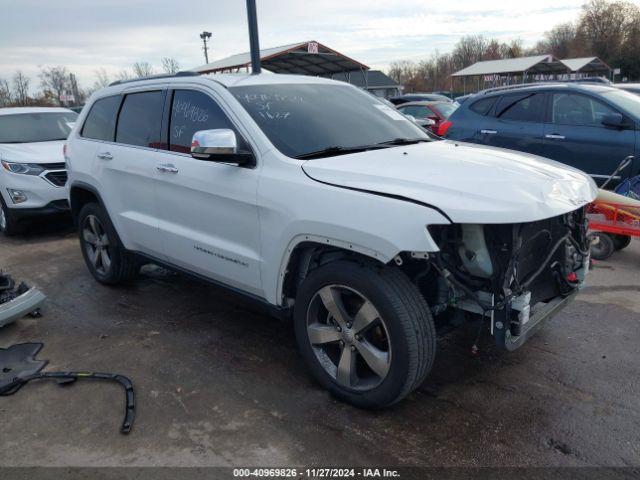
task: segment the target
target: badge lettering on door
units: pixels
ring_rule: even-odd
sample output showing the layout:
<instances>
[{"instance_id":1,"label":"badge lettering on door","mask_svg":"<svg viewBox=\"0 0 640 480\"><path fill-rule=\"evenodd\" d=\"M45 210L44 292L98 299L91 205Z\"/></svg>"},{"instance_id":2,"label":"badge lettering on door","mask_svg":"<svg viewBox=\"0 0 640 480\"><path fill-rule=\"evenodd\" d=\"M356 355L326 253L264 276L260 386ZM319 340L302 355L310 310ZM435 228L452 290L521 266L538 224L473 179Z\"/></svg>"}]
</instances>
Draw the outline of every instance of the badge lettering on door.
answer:
<instances>
[{"instance_id":1,"label":"badge lettering on door","mask_svg":"<svg viewBox=\"0 0 640 480\"><path fill-rule=\"evenodd\" d=\"M246 268L250 267L248 263L241 260L235 259L196 245L194 245L194 249L203 253L210 255L219 259L233 263L241 266Z\"/></svg>"}]
</instances>

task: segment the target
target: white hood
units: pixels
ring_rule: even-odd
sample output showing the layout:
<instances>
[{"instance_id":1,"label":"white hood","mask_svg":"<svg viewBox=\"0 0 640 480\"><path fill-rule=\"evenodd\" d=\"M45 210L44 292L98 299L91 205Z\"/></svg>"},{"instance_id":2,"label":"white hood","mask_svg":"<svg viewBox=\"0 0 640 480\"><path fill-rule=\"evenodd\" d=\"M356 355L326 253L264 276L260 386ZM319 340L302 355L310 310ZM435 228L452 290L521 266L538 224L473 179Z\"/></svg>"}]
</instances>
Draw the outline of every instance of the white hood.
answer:
<instances>
[{"instance_id":1,"label":"white hood","mask_svg":"<svg viewBox=\"0 0 640 480\"><path fill-rule=\"evenodd\" d=\"M597 195L596 185L586 174L556 162L532 155L506 150L450 141L431 142L305 161L302 168L313 179L330 184L403 197L434 206L442 210L455 223L518 223L536 221L567 213L592 201Z\"/></svg>"},{"instance_id":2,"label":"white hood","mask_svg":"<svg viewBox=\"0 0 640 480\"><path fill-rule=\"evenodd\" d=\"M21 163L63 163L65 160L63 154L63 146L66 141L56 141L24 143L8 143L0 144L0 159L7 161Z\"/></svg>"}]
</instances>

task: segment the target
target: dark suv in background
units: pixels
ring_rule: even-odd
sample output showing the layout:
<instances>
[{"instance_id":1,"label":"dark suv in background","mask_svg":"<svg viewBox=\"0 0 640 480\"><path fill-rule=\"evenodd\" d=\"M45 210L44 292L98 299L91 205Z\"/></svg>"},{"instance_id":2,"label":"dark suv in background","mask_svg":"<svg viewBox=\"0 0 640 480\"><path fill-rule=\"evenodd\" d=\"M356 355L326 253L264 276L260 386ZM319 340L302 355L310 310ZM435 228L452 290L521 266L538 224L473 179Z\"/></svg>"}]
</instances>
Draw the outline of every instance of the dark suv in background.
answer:
<instances>
[{"instance_id":1,"label":"dark suv in background","mask_svg":"<svg viewBox=\"0 0 640 480\"><path fill-rule=\"evenodd\" d=\"M640 97L613 87L597 85L558 83L515 86L487 90L474 95L462 104L440 128L440 134L450 139L511 149L543 156L575 167L591 175L597 183L602 183L616 168L626 156L635 155L635 159L619 176L625 178L640 173L640 162L638 130L640 123Z\"/></svg>"}]
</instances>

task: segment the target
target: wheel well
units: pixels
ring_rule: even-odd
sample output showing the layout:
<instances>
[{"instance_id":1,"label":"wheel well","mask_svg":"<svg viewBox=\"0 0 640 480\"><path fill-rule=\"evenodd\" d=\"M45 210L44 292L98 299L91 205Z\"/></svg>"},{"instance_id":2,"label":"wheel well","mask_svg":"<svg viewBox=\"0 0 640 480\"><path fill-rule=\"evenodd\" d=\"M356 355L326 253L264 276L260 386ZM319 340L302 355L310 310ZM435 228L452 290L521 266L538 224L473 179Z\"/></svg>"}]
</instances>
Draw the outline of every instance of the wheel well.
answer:
<instances>
[{"instance_id":1,"label":"wheel well","mask_svg":"<svg viewBox=\"0 0 640 480\"><path fill-rule=\"evenodd\" d=\"M89 203L96 203L100 204L100 201L97 195L93 192L85 188L81 187L72 187L70 194L70 203L72 215L74 222L77 223L78 216L83 206Z\"/></svg>"},{"instance_id":2,"label":"wheel well","mask_svg":"<svg viewBox=\"0 0 640 480\"><path fill-rule=\"evenodd\" d=\"M346 260L373 265L385 266L382 262L366 255L350 250L344 248L327 245L315 242L302 242L295 247L291 254L286 268L284 274L282 293L285 303L289 303L289 299L295 299L298 288L311 271L325 264L338 260Z\"/></svg>"}]
</instances>

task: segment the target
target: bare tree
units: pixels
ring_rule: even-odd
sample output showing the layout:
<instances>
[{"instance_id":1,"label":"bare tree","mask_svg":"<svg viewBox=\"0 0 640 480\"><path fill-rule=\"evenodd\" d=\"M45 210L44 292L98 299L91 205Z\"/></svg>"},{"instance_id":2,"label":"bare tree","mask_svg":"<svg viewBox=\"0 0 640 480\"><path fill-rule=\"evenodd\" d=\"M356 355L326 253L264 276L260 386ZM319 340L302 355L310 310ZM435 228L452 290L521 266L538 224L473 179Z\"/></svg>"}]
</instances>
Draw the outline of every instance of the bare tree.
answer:
<instances>
[{"instance_id":1,"label":"bare tree","mask_svg":"<svg viewBox=\"0 0 640 480\"><path fill-rule=\"evenodd\" d=\"M414 63L406 60L399 61L391 62L389 70L389 75L399 83L401 84L405 84L415 75L415 71L416 67Z\"/></svg>"},{"instance_id":2,"label":"bare tree","mask_svg":"<svg viewBox=\"0 0 640 480\"><path fill-rule=\"evenodd\" d=\"M544 38L539 44L539 54L548 53L553 55L557 58L563 59L568 58L574 55L574 46L576 39L576 27L571 23L565 23L554 26L550 31L545 33Z\"/></svg>"},{"instance_id":3,"label":"bare tree","mask_svg":"<svg viewBox=\"0 0 640 480\"><path fill-rule=\"evenodd\" d=\"M171 57L164 57L161 61L163 71L169 74L173 74L177 73L180 69L179 63L178 62L175 58Z\"/></svg>"},{"instance_id":4,"label":"bare tree","mask_svg":"<svg viewBox=\"0 0 640 480\"><path fill-rule=\"evenodd\" d=\"M94 83L94 88L95 90L106 87L111 83L111 81L107 72L104 68L99 68L94 71L96 79Z\"/></svg>"},{"instance_id":5,"label":"bare tree","mask_svg":"<svg viewBox=\"0 0 640 480\"><path fill-rule=\"evenodd\" d=\"M29 105L29 95L30 79L24 75L22 71L18 70L13 77L13 95L16 103L21 106Z\"/></svg>"},{"instance_id":6,"label":"bare tree","mask_svg":"<svg viewBox=\"0 0 640 480\"><path fill-rule=\"evenodd\" d=\"M618 66L622 68L623 75L629 78L636 79L640 78L640 8L633 17L627 32L627 37L622 47L621 57Z\"/></svg>"},{"instance_id":7,"label":"bare tree","mask_svg":"<svg viewBox=\"0 0 640 480\"><path fill-rule=\"evenodd\" d=\"M495 60L503 58L503 54L504 44L501 44L497 39L491 39L488 43L483 55L483 59L488 60Z\"/></svg>"},{"instance_id":8,"label":"bare tree","mask_svg":"<svg viewBox=\"0 0 640 480\"><path fill-rule=\"evenodd\" d=\"M120 81L128 80L132 78L132 74L126 69L124 69L119 72L116 75L117 80L122 80Z\"/></svg>"},{"instance_id":9,"label":"bare tree","mask_svg":"<svg viewBox=\"0 0 640 480\"><path fill-rule=\"evenodd\" d=\"M608 62L612 61L620 56L627 32L637 10L637 6L625 1L591 0L584 5L578 26L578 38L583 41L593 54Z\"/></svg>"},{"instance_id":10,"label":"bare tree","mask_svg":"<svg viewBox=\"0 0 640 480\"><path fill-rule=\"evenodd\" d=\"M69 73L65 66L58 66L54 67L43 67L39 76L41 81L41 85L44 90L51 92L53 97L55 98L59 105L62 105L62 97L69 89Z\"/></svg>"},{"instance_id":11,"label":"bare tree","mask_svg":"<svg viewBox=\"0 0 640 480\"><path fill-rule=\"evenodd\" d=\"M489 43L486 38L481 35L470 35L461 38L454 49L453 54L457 62L463 68L479 61L483 60Z\"/></svg>"},{"instance_id":12,"label":"bare tree","mask_svg":"<svg viewBox=\"0 0 640 480\"><path fill-rule=\"evenodd\" d=\"M6 107L11 105L11 92L8 81L4 79L0 79L0 107Z\"/></svg>"},{"instance_id":13,"label":"bare tree","mask_svg":"<svg viewBox=\"0 0 640 480\"><path fill-rule=\"evenodd\" d=\"M524 54L523 42L522 39L515 39L507 43L503 43L500 48L500 58L517 58L523 56Z\"/></svg>"},{"instance_id":14,"label":"bare tree","mask_svg":"<svg viewBox=\"0 0 640 480\"><path fill-rule=\"evenodd\" d=\"M149 63L144 61L140 61L133 64L133 72L135 76L139 78L142 77L146 77L154 74L153 66Z\"/></svg>"}]
</instances>

